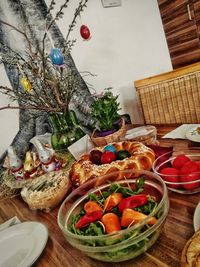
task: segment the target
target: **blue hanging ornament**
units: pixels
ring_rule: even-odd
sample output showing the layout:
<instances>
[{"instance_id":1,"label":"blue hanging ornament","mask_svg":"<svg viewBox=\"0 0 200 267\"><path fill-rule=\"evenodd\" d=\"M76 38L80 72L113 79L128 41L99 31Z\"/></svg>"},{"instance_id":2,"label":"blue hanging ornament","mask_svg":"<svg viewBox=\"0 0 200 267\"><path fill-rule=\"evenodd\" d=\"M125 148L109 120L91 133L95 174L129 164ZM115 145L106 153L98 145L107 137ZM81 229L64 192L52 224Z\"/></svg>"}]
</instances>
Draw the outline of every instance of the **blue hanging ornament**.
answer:
<instances>
[{"instance_id":1,"label":"blue hanging ornament","mask_svg":"<svg viewBox=\"0 0 200 267\"><path fill-rule=\"evenodd\" d=\"M51 51L50 56L51 60L54 65L59 65L57 66L63 65L63 62L64 58L62 53L60 49L58 48L52 48Z\"/></svg>"}]
</instances>

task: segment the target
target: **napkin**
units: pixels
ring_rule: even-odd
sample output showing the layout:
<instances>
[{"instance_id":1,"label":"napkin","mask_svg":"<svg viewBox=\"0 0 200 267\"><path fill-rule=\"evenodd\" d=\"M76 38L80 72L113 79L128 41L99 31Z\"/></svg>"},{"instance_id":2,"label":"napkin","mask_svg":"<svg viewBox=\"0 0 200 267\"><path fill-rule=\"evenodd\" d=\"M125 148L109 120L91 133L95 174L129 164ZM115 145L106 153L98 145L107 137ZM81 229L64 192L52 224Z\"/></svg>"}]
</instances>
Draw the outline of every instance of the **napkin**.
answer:
<instances>
[{"instance_id":1,"label":"napkin","mask_svg":"<svg viewBox=\"0 0 200 267\"><path fill-rule=\"evenodd\" d=\"M162 138L169 138L176 139L177 138L182 139L187 139L186 134L191 128L194 128L199 126L199 124L183 124L172 131L163 136Z\"/></svg>"},{"instance_id":2,"label":"napkin","mask_svg":"<svg viewBox=\"0 0 200 267\"><path fill-rule=\"evenodd\" d=\"M21 223L21 222L16 215L15 217L14 215L14 217L8 220L2 224L0 226L0 231L2 231L8 228L9 227L19 223Z\"/></svg>"},{"instance_id":3,"label":"napkin","mask_svg":"<svg viewBox=\"0 0 200 267\"><path fill-rule=\"evenodd\" d=\"M80 139L74 143L70 146L69 145L68 149L75 159L78 160L82 154L84 154L91 150L91 149L95 147L94 143L91 140L89 135L87 134Z\"/></svg>"}]
</instances>

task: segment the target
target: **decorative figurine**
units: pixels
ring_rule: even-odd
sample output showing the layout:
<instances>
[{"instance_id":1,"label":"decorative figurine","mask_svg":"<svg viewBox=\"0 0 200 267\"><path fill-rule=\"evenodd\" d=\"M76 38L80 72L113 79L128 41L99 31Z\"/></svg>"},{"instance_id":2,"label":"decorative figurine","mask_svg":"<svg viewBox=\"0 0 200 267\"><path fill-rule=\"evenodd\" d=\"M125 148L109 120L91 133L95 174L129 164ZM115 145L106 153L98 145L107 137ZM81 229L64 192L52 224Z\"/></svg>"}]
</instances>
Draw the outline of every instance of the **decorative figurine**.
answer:
<instances>
[{"instance_id":1,"label":"decorative figurine","mask_svg":"<svg viewBox=\"0 0 200 267\"><path fill-rule=\"evenodd\" d=\"M41 166L44 171L47 172L54 171L56 167L56 162L54 152L54 150L49 148L45 148L42 144L38 139L35 139L33 142L34 146L35 146L41 162Z\"/></svg>"},{"instance_id":2,"label":"decorative figurine","mask_svg":"<svg viewBox=\"0 0 200 267\"><path fill-rule=\"evenodd\" d=\"M8 158L11 172L15 177L18 180L22 180L24 177L24 171L23 164L21 160L17 155L15 149L11 146L9 146L7 150L8 154Z\"/></svg>"},{"instance_id":3,"label":"decorative figurine","mask_svg":"<svg viewBox=\"0 0 200 267\"><path fill-rule=\"evenodd\" d=\"M35 165L35 161L33 157L33 154L29 151L27 151L26 154L24 164L24 174L25 178L34 178L32 177L36 176L37 172L37 167L39 167Z\"/></svg>"}]
</instances>

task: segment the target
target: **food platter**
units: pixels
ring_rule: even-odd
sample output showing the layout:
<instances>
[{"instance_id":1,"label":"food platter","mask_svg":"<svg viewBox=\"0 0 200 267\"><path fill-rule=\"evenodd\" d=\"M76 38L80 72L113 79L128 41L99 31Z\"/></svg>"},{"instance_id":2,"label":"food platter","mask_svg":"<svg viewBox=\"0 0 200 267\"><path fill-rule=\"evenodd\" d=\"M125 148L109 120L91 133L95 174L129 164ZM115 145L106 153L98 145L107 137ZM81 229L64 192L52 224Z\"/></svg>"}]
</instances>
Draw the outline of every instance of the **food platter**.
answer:
<instances>
[{"instance_id":1,"label":"food platter","mask_svg":"<svg viewBox=\"0 0 200 267\"><path fill-rule=\"evenodd\" d=\"M195 126L197 127L193 127L189 129L186 133L186 138L190 140L191 141L196 142L200 142L200 124L199 127Z\"/></svg>"},{"instance_id":2,"label":"food platter","mask_svg":"<svg viewBox=\"0 0 200 267\"><path fill-rule=\"evenodd\" d=\"M193 224L195 232L199 230L200 228L200 202L199 202L195 209L194 215L193 218Z\"/></svg>"},{"instance_id":3,"label":"food platter","mask_svg":"<svg viewBox=\"0 0 200 267\"><path fill-rule=\"evenodd\" d=\"M48 231L46 227L42 223L36 222L25 222L10 227L0 232L0 247L1 255L0 266L9 266L24 267L31 266L35 262L42 252L46 244L48 237Z\"/></svg>"}]
</instances>

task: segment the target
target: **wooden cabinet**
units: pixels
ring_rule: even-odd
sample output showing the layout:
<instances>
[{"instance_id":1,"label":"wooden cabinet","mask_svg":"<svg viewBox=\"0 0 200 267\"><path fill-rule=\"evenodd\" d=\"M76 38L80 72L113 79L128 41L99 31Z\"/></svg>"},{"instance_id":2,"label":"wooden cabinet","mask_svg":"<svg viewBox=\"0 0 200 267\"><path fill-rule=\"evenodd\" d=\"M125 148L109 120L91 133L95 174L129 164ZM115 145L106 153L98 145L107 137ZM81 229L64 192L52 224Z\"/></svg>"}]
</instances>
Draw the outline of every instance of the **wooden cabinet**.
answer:
<instances>
[{"instance_id":1,"label":"wooden cabinet","mask_svg":"<svg viewBox=\"0 0 200 267\"><path fill-rule=\"evenodd\" d=\"M165 33L168 46L173 68L176 68L200 61L200 0L158 0L159 9Z\"/></svg>"}]
</instances>

